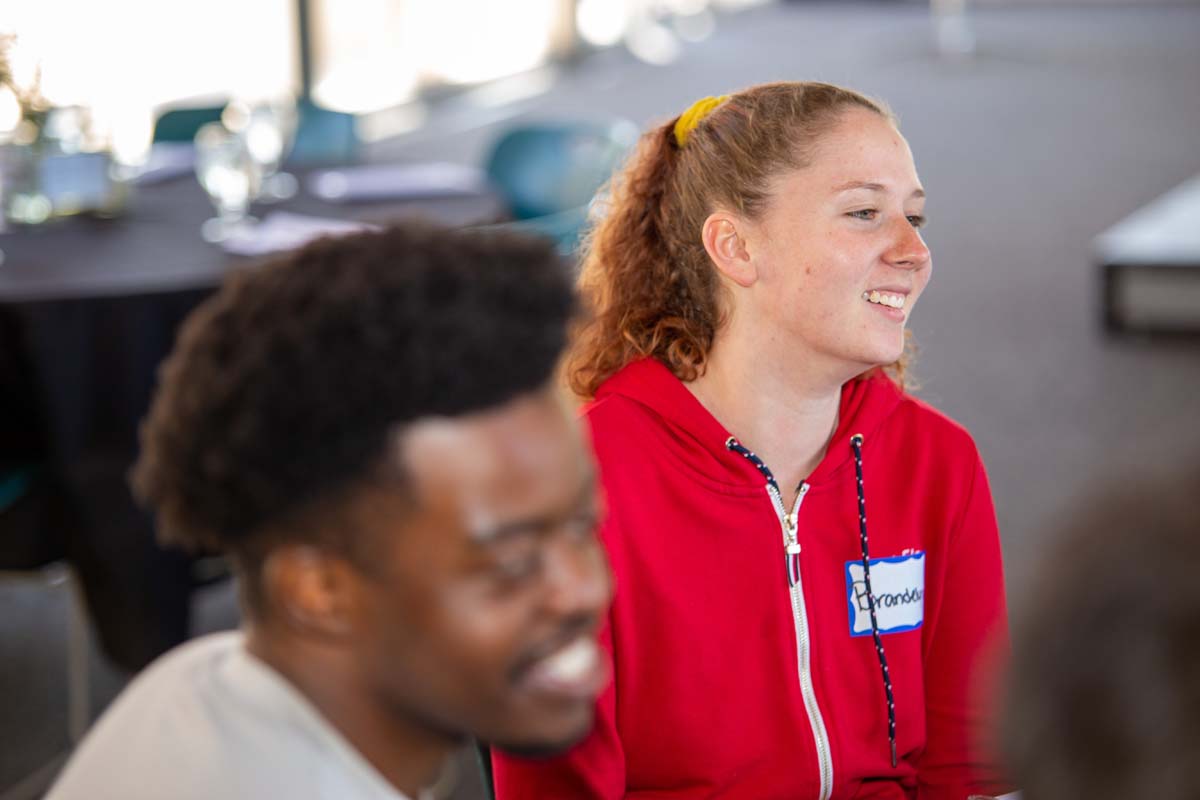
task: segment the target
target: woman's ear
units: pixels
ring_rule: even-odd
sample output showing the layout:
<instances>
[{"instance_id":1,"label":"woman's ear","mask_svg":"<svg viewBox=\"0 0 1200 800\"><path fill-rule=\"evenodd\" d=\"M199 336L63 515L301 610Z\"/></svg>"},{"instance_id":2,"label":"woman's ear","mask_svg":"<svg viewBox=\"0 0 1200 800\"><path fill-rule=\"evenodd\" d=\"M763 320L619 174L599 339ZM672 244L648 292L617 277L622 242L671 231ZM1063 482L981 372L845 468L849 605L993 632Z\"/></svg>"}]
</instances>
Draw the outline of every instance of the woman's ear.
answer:
<instances>
[{"instance_id":1,"label":"woman's ear","mask_svg":"<svg viewBox=\"0 0 1200 800\"><path fill-rule=\"evenodd\" d=\"M756 268L749 254L745 234L749 223L735 215L721 211L709 215L702 228L702 240L705 250L720 273L742 287L749 287L757 281L758 277Z\"/></svg>"}]
</instances>

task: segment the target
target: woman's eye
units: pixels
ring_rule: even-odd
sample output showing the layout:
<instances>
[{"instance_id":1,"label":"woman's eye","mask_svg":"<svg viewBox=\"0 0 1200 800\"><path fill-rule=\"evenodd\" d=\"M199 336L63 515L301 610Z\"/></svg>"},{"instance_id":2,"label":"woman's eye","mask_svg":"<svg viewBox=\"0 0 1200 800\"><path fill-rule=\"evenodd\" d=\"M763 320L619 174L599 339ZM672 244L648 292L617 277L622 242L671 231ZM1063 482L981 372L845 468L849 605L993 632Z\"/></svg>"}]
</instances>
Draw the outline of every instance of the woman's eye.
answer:
<instances>
[{"instance_id":1,"label":"woman's eye","mask_svg":"<svg viewBox=\"0 0 1200 800\"><path fill-rule=\"evenodd\" d=\"M878 211L875 209L864 209L862 210L853 211L846 214L849 216L867 221L874 220L878 215Z\"/></svg>"},{"instance_id":2,"label":"woman's eye","mask_svg":"<svg viewBox=\"0 0 1200 800\"><path fill-rule=\"evenodd\" d=\"M927 221L926 217L922 215L909 215L907 218L911 225L915 228L921 228L925 226Z\"/></svg>"}]
</instances>

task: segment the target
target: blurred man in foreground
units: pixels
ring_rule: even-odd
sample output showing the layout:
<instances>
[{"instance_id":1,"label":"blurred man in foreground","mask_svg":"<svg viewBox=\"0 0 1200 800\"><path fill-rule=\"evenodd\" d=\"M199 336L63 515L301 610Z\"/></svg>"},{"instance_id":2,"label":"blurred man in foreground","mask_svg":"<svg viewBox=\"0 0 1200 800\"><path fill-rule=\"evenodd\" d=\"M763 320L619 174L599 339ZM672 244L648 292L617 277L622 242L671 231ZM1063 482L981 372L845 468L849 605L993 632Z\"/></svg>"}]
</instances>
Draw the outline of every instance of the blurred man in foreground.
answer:
<instances>
[{"instance_id":1,"label":"blurred man in foreground","mask_svg":"<svg viewBox=\"0 0 1200 800\"><path fill-rule=\"evenodd\" d=\"M1200 470L1192 469L1159 481L1139 475L1081 505L1076 518L1042 564L1017 631L1006 736L1014 773L1025 800L1126 800L1133 798L1192 800L1200 796L1200 773L1195 766L1200 747L1200 534Z\"/></svg>"},{"instance_id":2,"label":"blurred man in foreground","mask_svg":"<svg viewBox=\"0 0 1200 800\"><path fill-rule=\"evenodd\" d=\"M242 630L200 638L172 651L136 679L97 725L68 765L50 798L415 798L436 779L446 756L468 736L535 753L565 747L589 731L595 697L608 681L595 631L611 594L606 562L595 537L594 474L571 413L557 397L551 378L574 304L569 277L549 245L523 237L407 227L325 240L231 279L184 327L143 430L143 453L132 474L136 492L155 512L164 540L188 547L218 547L231 553L239 576L245 619Z\"/></svg>"}]
</instances>

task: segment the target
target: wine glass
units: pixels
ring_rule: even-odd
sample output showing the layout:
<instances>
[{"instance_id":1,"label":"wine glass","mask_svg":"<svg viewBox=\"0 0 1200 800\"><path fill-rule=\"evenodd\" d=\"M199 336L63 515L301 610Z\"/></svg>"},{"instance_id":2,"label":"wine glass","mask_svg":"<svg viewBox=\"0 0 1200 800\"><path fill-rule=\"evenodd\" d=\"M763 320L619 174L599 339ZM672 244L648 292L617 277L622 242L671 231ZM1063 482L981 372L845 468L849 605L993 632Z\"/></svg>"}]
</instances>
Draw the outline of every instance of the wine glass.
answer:
<instances>
[{"instance_id":1,"label":"wine glass","mask_svg":"<svg viewBox=\"0 0 1200 800\"><path fill-rule=\"evenodd\" d=\"M296 194L297 182L294 176L278 170L290 150L295 131L296 114L294 105L278 101L261 101L252 104L238 103L233 105L225 112L231 119L226 123L243 137L251 157L259 167L261 178L257 199L269 202L288 199Z\"/></svg>"},{"instance_id":2,"label":"wine glass","mask_svg":"<svg viewBox=\"0 0 1200 800\"><path fill-rule=\"evenodd\" d=\"M195 137L195 168L198 180L209 196L218 215L204 222L200 231L205 241L218 242L226 240L255 221L248 213L250 204L259 191L261 180L261 169L251 154L244 137L228 129L220 122L212 122L200 127Z\"/></svg>"}]
</instances>

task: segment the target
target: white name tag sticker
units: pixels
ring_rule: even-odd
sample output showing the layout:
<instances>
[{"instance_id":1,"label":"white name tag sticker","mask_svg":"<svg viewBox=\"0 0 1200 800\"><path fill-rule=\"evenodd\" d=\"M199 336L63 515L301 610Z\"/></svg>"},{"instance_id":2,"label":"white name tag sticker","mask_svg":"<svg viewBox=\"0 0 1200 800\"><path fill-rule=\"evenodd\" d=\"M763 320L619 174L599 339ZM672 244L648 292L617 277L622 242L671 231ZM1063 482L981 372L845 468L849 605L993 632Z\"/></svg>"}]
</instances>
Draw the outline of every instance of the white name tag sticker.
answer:
<instances>
[{"instance_id":1,"label":"white name tag sticker","mask_svg":"<svg viewBox=\"0 0 1200 800\"><path fill-rule=\"evenodd\" d=\"M918 552L907 555L870 560L871 587L875 598L876 617L879 633L886 634L907 631L921 627L923 620L924 575L925 553ZM871 621L862 560L845 562L845 575L851 636L871 635Z\"/></svg>"}]
</instances>

